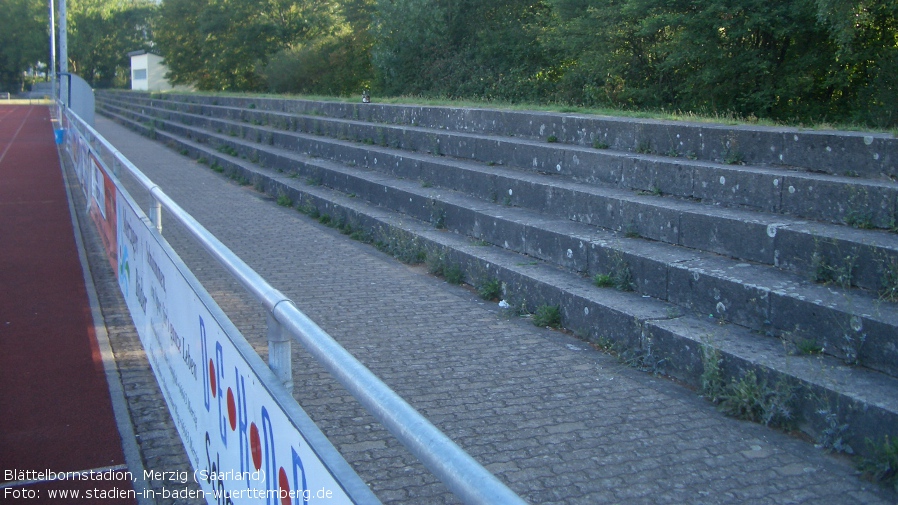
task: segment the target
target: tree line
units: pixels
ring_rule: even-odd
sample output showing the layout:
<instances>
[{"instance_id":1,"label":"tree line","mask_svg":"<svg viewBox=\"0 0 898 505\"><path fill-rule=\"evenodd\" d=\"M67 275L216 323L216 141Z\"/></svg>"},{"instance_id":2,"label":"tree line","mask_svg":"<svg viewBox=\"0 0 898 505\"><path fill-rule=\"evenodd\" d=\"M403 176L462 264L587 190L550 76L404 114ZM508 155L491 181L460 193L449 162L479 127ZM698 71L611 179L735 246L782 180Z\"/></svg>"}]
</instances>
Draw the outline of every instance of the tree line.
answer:
<instances>
[{"instance_id":1,"label":"tree line","mask_svg":"<svg viewBox=\"0 0 898 505\"><path fill-rule=\"evenodd\" d=\"M126 56L129 51L153 48L152 27L158 20L158 4L152 0L67 0L67 16L68 70L79 75L96 88L125 87L130 80L130 59ZM0 90L14 92L26 91L29 83L24 72L34 68L45 73L49 67L50 53L49 22L49 2L45 0L0 0L0 18L3 24L0 30ZM55 19L57 29L60 23ZM53 4L58 7L58 0Z\"/></svg>"},{"instance_id":2,"label":"tree line","mask_svg":"<svg viewBox=\"0 0 898 505\"><path fill-rule=\"evenodd\" d=\"M489 0L163 0L158 4L142 0L70 0L70 57L72 68L96 86L122 86L127 79L127 51L149 48L163 56L175 83L191 84L202 90L351 95L370 89L373 95L401 95L540 104L688 111L791 122L854 123L877 127L898 127L898 2L891 0ZM6 62L19 57L0 39L0 79L7 79ZM31 5L36 0L3 0L3 9Z\"/></svg>"}]
</instances>

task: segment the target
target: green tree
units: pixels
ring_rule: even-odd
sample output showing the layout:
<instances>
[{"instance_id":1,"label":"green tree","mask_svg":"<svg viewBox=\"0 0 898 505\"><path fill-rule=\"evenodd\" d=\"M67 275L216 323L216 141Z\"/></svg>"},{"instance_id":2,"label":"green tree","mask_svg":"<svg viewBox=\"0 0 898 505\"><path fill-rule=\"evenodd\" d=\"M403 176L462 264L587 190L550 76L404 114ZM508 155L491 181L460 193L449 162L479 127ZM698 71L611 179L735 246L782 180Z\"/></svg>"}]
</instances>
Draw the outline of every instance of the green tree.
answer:
<instances>
[{"instance_id":1,"label":"green tree","mask_svg":"<svg viewBox=\"0 0 898 505\"><path fill-rule=\"evenodd\" d=\"M850 118L856 121L884 127L898 125L898 33L898 4L892 0L816 0L818 20L827 28L836 48L835 61L838 71L834 78L837 89L833 99L842 102Z\"/></svg>"},{"instance_id":2,"label":"green tree","mask_svg":"<svg viewBox=\"0 0 898 505\"><path fill-rule=\"evenodd\" d=\"M845 116L844 106L838 99L844 92L844 83L839 79L835 45L828 31L818 20L818 8L813 0L785 0L777 2L757 0L552 0L556 18L548 36L563 49L565 60L556 67L561 76L557 93L560 99L578 103L704 111L791 120L830 119Z\"/></svg>"},{"instance_id":3,"label":"green tree","mask_svg":"<svg viewBox=\"0 0 898 505\"><path fill-rule=\"evenodd\" d=\"M170 71L170 76L175 83L196 84L200 89L215 90L261 90L265 83L260 72L271 55L293 43L314 37L329 26L333 13L333 2L300 2L288 0L166 0L161 5L160 22L155 31L155 39Z\"/></svg>"},{"instance_id":4,"label":"green tree","mask_svg":"<svg viewBox=\"0 0 898 505\"><path fill-rule=\"evenodd\" d=\"M371 63L371 49L373 45L373 36L370 30L373 11L373 0L343 0L338 2L332 16L329 28L321 30L318 35L307 40L301 40L271 56L262 73L270 91L284 93L309 93L339 95L355 95L372 86L373 70Z\"/></svg>"},{"instance_id":5,"label":"green tree","mask_svg":"<svg viewBox=\"0 0 898 505\"><path fill-rule=\"evenodd\" d=\"M761 0L716 0L702 4L692 3L691 8L672 16L670 26L677 28L668 45L668 55L658 66L667 75L680 75L673 79L674 106L685 109L731 112L744 116L770 117L787 120L801 120L831 117L839 112L832 108L831 97L834 91L831 80L834 49L823 27L816 22L815 9L811 0L792 0L776 2Z\"/></svg>"},{"instance_id":6,"label":"green tree","mask_svg":"<svg viewBox=\"0 0 898 505\"><path fill-rule=\"evenodd\" d=\"M83 78L94 87L103 88L116 86L124 87L128 84L130 76L130 60L127 54L132 51L152 49L152 26L157 10L156 4L150 0L68 0L67 4L69 15L68 31L69 49L69 69Z\"/></svg>"},{"instance_id":7,"label":"green tree","mask_svg":"<svg viewBox=\"0 0 898 505\"><path fill-rule=\"evenodd\" d=\"M373 58L380 89L386 94L414 94L508 100L535 99L539 97L538 75L548 59L539 40L542 23L548 12L548 5L541 1L506 0L498 2L483 0L378 0L376 4L375 43Z\"/></svg>"},{"instance_id":8,"label":"green tree","mask_svg":"<svg viewBox=\"0 0 898 505\"><path fill-rule=\"evenodd\" d=\"M46 63L50 60L49 27L49 8L47 3L39 0L1 0L0 5L0 15L3 19L3 27L0 31L0 90L16 93L24 90L26 86L25 73L29 68L37 68L42 62L45 69L50 66Z\"/></svg>"}]
</instances>

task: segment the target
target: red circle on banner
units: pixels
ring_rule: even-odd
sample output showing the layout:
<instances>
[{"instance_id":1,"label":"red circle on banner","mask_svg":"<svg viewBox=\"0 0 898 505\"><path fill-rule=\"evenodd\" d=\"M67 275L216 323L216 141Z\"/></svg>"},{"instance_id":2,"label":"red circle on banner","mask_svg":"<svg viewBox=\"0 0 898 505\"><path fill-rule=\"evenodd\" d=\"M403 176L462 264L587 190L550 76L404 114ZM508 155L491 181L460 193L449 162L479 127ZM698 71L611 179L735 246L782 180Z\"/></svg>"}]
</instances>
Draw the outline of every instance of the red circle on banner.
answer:
<instances>
[{"instance_id":1,"label":"red circle on banner","mask_svg":"<svg viewBox=\"0 0 898 505\"><path fill-rule=\"evenodd\" d=\"M260 470L262 463L262 454L261 443L258 429L254 422L250 425L250 447L253 463L256 470Z\"/></svg>"},{"instance_id":2,"label":"red circle on banner","mask_svg":"<svg viewBox=\"0 0 898 505\"><path fill-rule=\"evenodd\" d=\"M229 423L232 431L236 430L236 404L234 395L232 389L229 387L227 391L227 406Z\"/></svg>"},{"instance_id":3,"label":"red circle on banner","mask_svg":"<svg viewBox=\"0 0 898 505\"><path fill-rule=\"evenodd\" d=\"M209 359L209 371L210 387L213 398L217 396L215 368L212 359Z\"/></svg>"},{"instance_id":4,"label":"red circle on banner","mask_svg":"<svg viewBox=\"0 0 898 505\"><path fill-rule=\"evenodd\" d=\"M289 481L285 470L282 466L279 470L279 484L281 501L282 505L291 505L290 490Z\"/></svg>"}]
</instances>

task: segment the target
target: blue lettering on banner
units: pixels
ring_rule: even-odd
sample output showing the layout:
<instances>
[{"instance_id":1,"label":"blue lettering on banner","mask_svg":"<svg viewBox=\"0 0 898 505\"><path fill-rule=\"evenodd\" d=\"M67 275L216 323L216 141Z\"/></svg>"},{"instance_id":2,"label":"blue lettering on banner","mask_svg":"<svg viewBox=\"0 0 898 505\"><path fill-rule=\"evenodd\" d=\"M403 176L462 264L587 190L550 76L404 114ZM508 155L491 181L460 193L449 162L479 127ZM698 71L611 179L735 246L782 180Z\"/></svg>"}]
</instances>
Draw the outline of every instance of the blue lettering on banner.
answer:
<instances>
[{"instance_id":1,"label":"blue lettering on banner","mask_svg":"<svg viewBox=\"0 0 898 505\"><path fill-rule=\"evenodd\" d=\"M147 247L147 257L148 265L150 269L156 278L159 284L163 291L166 291L165 277L162 271L158 265L154 258L150 252L149 247Z\"/></svg>"},{"instance_id":2,"label":"blue lettering on banner","mask_svg":"<svg viewBox=\"0 0 898 505\"><path fill-rule=\"evenodd\" d=\"M274 435L269 414L264 405L261 410L261 418L264 446L264 452L263 456L265 468L266 482L266 490L276 490L278 483L275 479L278 475L276 463L274 439ZM268 501L269 505L274 505L277 503L270 497Z\"/></svg>"},{"instance_id":3,"label":"blue lettering on banner","mask_svg":"<svg viewBox=\"0 0 898 505\"><path fill-rule=\"evenodd\" d=\"M141 275L135 275L136 285L136 289L135 293L138 305L139 305L143 313L146 314L147 304L148 300L144 290L143 283L143 279Z\"/></svg>"},{"instance_id":4,"label":"blue lettering on banner","mask_svg":"<svg viewBox=\"0 0 898 505\"><path fill-rule=\"evenodd\" d=\"M237 412L238 442L240 453L240 471L247 475L251 472L250 467L250 453L249 424L247 412L246 391L245 378L240 375L239 371L235 366L235 372L237 395ZM249 486L249 476L246 479L246 485Z\"/></svg>"},{"instance_id":5,"label":"blue lettering on banner","mask_svg":"<svg viewBox=\"0 0 898 505\"><path fill-rule=\"evenodd\" d=\"M137 234L131 226L129 221L125 220L123 224L123 228L124 234L131 246L132 250L138 250L138 245L139 239Z\"/></svg>"},{"instance_id":6,"label":"blue lettering on banner","mask_svg":"<svg viewBox=\"0 0 898 505\"><path fill-rule=\"evenodd\" d=\"M219 419L218 421L221 440L224 447L227 448L227 419L223 410L222 404L223 400L222 387L222 381L224 377L223 349L220 343L216 341L215 349L216 358L215 381L218 387L212 386L217 392Z\"/></svg>"},{"instance_id":7,"label":"blue lettering on banner","mask_svg":"<svg viewBox=\"0 0 898 505\"><path fill-rule=\"evenodd\" d=\"M297 494L294 498L294 504L299 504L299 500L298 496L304 496L305 498L308 489L305 472L301 458L294 448L291 447L292 462L293 470L293 480L295 484L301 482L301 490L297 489Z\"/></svg>"},{"instance_id":8,"label":"blue lettering on banner","mask_svg":"<svg viewBox=\"0 0 898 505\"><path fill-rule=\"evenodd\" d=\"M219 503L229 503L226 498L232 493L239 493L241 489L254 489L264 491L265 503L273 505L290 502L295 505L307 504L309 483L301 451L303 440L292 431L279 433L280 422L273 418L280 410L272 410L271 399L263 395L254 394L254 385L258 386L253 374L243 372L240 360L231 361L232 351L226 347L228 341L220 341L209 334L205 320L201 315L198 319L201 360L208 369L202 373L203 401L206 414L217 426L218 435L213 435L212 422L205 431L206 472L201 480L214 491L222 494ZM237 438L229 441L229 431L235 432L232 436ZM224 373L228 368L234 372Z\"/></svg>"},{"instance_id":9,"label":"blue lettering on banner","mask_svg":"<svg viewBox=\"0 0 898 505\"><path fill-rule=\"evenodd\" d=\"M211 485L214 491L213 495L216 499L216 502L221 505L233 505L233 501L230 496L225 490L224 480L221 478L222 474L220 460L220 453L216 452L216 462L212 462L209 450L211 445L211 441L208 432L205 432L205 439L207 466L209 472L206 476L206 483Z\"/></svg>"}]
</instances>

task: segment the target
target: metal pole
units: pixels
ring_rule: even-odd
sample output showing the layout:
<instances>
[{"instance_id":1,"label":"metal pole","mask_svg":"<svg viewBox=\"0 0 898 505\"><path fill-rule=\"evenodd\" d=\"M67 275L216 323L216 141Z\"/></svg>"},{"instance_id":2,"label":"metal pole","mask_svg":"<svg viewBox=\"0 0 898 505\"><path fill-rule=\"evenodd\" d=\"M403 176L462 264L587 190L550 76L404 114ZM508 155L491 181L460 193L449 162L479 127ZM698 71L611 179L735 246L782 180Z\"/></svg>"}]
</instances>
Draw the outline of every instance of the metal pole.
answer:
<instances>
[{"instance_id":1,"label":"metal pole","mask_svg":"<svg viewBox=\"0 0 898 505\"><path fill-rule=\"evenodd\" d=\"M148 216L150 220L154 225L161 236L162 233L162 205L158 198L153 194L152 189L150 192L150 211Z\"/></svg>"},{"instance_id":2,"label":"metal pole","mask_svg":"<svg viewBox=\"0 0 898 505\"><path fill-rule=\"evenodd\" d=\"M56 88L57 84L56 73L56 37L54 0L49 0L49 14L50 36L50 46L51 50L50 57L51 61L48 71L50 75L52 86L52 96L54 103L58 100L58 92ZM57 119L61 121L61 117Z\"/></svg>"},{"instance_id":3,"label":"metal pole","mask_svg":"<svg viewBox=\"0 0 898 505\"><path fill-rule=\"evenodd\" d=\"M59 0L59 54L59 69L60 73L68 73L67 37L67 19L66 0Z\"/></svg>"},{"instance_id":4,"label":"metal pole","mask_svg":"<svg viewBox=\"0 0 898 505\"><path fill-rule=\"evenodd\" d=\"M267 316L268 332L268 355L269 366L287 390L292 394L293 388L291 349L292 338L283 328L283 327L270 311Z\"/></svg>"}]
</instances>

